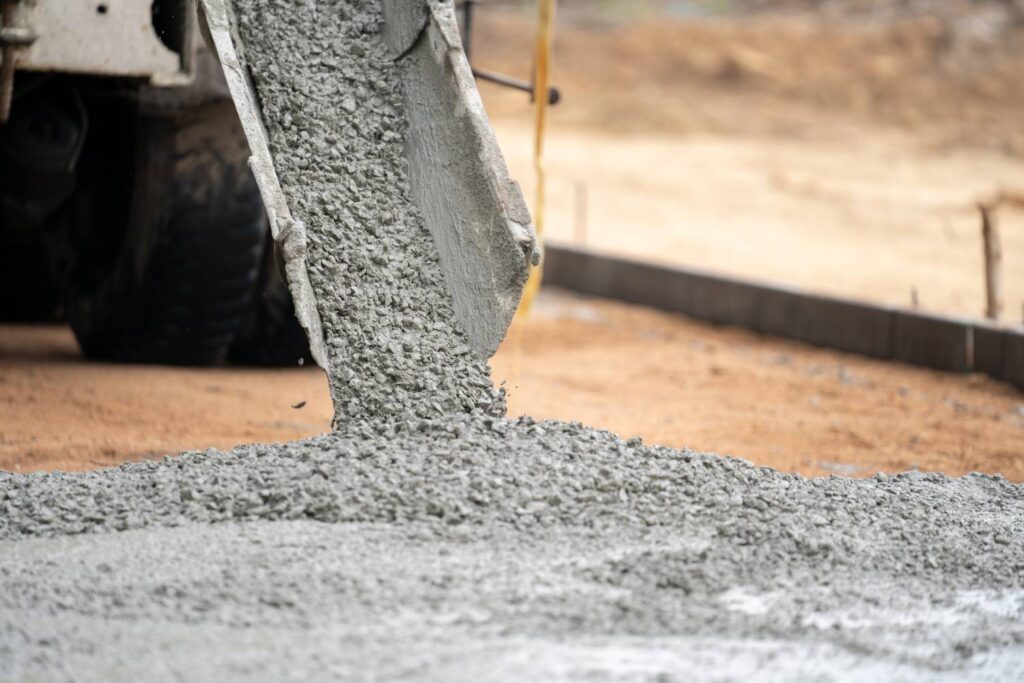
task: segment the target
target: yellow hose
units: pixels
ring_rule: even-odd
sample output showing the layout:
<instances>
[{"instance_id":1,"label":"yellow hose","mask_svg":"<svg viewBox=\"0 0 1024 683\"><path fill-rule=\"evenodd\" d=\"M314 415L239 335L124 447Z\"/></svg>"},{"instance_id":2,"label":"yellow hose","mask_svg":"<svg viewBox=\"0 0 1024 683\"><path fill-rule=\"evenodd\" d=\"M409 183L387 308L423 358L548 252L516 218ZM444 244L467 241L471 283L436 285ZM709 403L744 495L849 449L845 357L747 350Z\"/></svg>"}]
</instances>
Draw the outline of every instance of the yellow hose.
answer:
<instances>
[{"instance_id":1,"label":"yellow hose","mask_svg":"<svg viewBox=\"0 0 1024 683\"><path fill-rule=\"evenodd\" d=\"M555 7L555 0L537 0L538 18L533 88L534 112L534 165L536 185L535 203L533 209L533 219L539 245L542 246L545 212L545 185L544 140L547 114ZM543 269L543 263L531 270L517 313L517 317L525 318L541 286Z\"/></svg>"}]
</instances>

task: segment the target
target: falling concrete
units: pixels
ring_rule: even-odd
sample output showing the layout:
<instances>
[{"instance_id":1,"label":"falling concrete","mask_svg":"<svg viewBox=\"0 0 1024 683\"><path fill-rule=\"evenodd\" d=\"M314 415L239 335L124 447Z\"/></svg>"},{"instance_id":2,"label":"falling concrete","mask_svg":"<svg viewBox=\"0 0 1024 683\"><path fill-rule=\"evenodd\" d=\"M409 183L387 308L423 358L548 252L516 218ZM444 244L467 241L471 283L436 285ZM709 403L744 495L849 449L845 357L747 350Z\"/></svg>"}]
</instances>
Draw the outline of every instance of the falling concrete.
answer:
<instances>
[{"instance_id":1,"label":"falling concrete","mask_svg":"<svg viewBox=\"0 0 1024 683\"><path fill-rule=\"evenodd\" d=\"M455 325L453 305L439 262L439 253L410 194L403 141L407 127L396 64L380 33L382 18L379 2L312 3L278 3L259 0L237 0L234 4L238 32L261 105L276 169L293 214L304 224L308 239L306 263L324 329L336 427L343 429L360 420L382 420L410 414L426 418L476 410L498 415L504 411L504 398L492 389L487 365L471 353L467 335Z\"/></svg>"},{"instance_id":2,"label":"falling concrete","mask_svg":"<svg viewBox=\"0 0 1024 683\"><path fill-rule=\"evenodd\" d=\"M461 46L451 3L424 0L302 3L236 0L230 9L220 0L204 0L208 30L223 64L254 154L253 164L284 259L289 282L316 357L327 370L335 406L335 426L341 430L360 420L384 420L407 414L434 418L453 413L478 411L500 416L504 410L504 396L493 390L485 361L497 349L514 312L537 246L528 211L498 149Z\"/></svg>"},{"instance_id":3,"label":"falling concrete","mask_svg":"<svg viewBox=\"0 0 1024 683\"><path fill-rule=\"evenodd\" d=\"M450 58L454 37L441 25L383 36L382 9L369 0L308 1L235 0L239 46L260 100L277 177L304 240L296 243L321 326L338 428L332 434L296 443L250 445L75 475L0 473L0 680L154 680L556 680L1012 680L1024 667L1024 488L993 476L949 477L915 473L869 479L803 478L729 458L656 447L572 423L509 419L473 339L494 333L488 324L469 332L457 290L459 276L443 260L466 245L445 244L422 201L424 160L399 73ZM502 209L489 228L514 236L523 219L497 181L475 193ZM530 244L514 238L505 246L527 260ZM452 8L446 2L408 4L430 13Z\"/></svg>"}]
</instances>

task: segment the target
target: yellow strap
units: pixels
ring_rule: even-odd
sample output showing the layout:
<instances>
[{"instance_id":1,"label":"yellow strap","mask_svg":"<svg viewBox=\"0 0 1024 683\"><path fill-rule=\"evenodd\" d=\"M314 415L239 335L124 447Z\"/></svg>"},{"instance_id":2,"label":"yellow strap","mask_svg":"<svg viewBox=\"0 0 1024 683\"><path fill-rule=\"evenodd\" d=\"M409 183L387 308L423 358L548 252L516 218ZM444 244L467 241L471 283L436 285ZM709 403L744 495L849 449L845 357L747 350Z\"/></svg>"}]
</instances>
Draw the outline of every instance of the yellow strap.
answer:
<instances>
[{"instance_id":1,"label":"yellow strap","mask_svg":"<svg viewBox=\"0 0 1024 683\"><path fill-rule=\"evenodd\" d=\"M544 145L550 76L555 0L537 0L538 19L533 89L534 109L534 165L536 184L535 203L533 209L533 220L539 244L542 248L545 212L545 184ZM518 317L525 318L541 286L543 263L531 270L517 313Z\"/></svg>"}]
</instances>

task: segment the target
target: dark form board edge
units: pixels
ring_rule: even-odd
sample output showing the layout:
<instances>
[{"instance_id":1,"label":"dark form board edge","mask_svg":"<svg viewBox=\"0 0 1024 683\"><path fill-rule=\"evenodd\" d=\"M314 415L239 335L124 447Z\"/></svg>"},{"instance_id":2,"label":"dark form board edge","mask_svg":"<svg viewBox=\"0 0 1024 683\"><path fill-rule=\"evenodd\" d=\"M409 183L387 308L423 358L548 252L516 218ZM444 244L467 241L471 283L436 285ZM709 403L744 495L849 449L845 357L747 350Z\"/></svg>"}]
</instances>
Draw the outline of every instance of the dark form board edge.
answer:
<instances>
[{"instance_id":1,"label":"dark form board edge","mask_svg":"<svg viewBox=\"0 0 1024 683\"><path fill-rule=\"evenodd\" d=\"M547 245L545 252L545 283L580 293L651 307L718 324L733 325L816 345L946 371L981 372L1024 389L1024 328L1003 328L972 320L947 317L802 292L795 289L721 276L690 269L657 265L559 245Z\"/></svg>"}]
</instances>

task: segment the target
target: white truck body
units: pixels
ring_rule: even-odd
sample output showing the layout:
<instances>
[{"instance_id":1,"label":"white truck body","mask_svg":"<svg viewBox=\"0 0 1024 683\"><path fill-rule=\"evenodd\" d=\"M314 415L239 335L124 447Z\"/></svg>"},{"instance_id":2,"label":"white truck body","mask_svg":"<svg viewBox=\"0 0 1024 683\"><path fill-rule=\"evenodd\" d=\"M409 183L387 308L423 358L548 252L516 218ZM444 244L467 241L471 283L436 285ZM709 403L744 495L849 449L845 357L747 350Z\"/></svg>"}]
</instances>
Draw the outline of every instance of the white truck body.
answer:
<instances>
[{"instance_id":1,"label":"white truck body","mask_svg":"<svg viewBox=\"0 0 1024 683\"><path fill-rule=\"evenodd\" d=\"M171 49L160 37L154 24L154 3L149 0L22 0L16 4L14 27L28 31L33 38L30 44L19 47L15 53L16 69L59 72L148 79L152 85L183 85L189 81L195 13L195 0L175 0L157 5L159 10L175 15L166 20L178 23L179 50Z\"/></svg>"}]
</instances>

